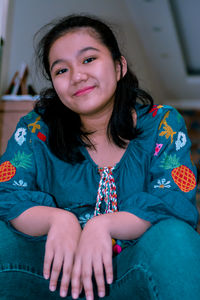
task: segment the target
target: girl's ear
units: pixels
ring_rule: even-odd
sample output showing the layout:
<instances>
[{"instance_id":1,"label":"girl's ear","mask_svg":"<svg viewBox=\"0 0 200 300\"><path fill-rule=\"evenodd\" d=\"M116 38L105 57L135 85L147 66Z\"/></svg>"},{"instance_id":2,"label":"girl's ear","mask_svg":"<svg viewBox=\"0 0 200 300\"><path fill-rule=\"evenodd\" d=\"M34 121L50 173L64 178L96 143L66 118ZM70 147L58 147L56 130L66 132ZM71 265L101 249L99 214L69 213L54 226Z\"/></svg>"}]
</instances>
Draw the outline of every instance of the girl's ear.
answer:
<instances>
[{"instance_id":1,"label":"girl's ear","mask_svg":"<svg viewBox=\"0 0 200 300\"><path fill-rule=\"evenodd\" d=\"M117 61L116 64L117 80L118 81L125 76L125 75L127 71L127 62L124 56L121 56L120 61L121 62Z\"/></svg>"}]
</instances>

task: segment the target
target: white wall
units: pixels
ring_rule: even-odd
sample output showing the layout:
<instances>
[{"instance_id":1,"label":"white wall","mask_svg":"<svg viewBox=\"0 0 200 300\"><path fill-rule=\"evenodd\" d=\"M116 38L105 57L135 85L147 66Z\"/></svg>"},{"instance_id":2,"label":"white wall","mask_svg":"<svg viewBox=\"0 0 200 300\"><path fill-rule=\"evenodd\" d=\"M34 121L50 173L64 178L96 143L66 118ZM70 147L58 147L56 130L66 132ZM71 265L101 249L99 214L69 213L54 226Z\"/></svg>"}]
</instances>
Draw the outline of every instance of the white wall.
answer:
<instances>
[{"instance_id":1,"label":"white wall","mask_svg":"<svg viewBox=\"0 0 200 300\"><path fill-rule=\"evenodd\" d=\"M0 36L3 38L5 38L6 26L6 20L7 16L8 8L9 1L7 0L1 0L0 3Z\"/></svg>"},{"instance_id":2,"label":"white wall","mask_svg":"<svg viewBox=\"0 0 200 300\"><path fill-rule=\"evenodd\" d=\"M7 27L7 18L8 14L9 2L11 0L0 0L0 37L3 41L4 44L4 42L6 37ZM0 91L1 89L1 69L2 51L2 47L0 50Z\"/></svg>"},{"instance_id":3,"label":"white wall","mask_svg":"<svg viewBox=\"0 0 200 300\"><path fill-rule=\"evenodd\" d=\"M36 31L42 26L55 18L64 16L73 13L88 13L97 15L112 24L114 24L123 52L127 53L132 66L139 78L143 87L147 88L154 96L160 99L163 99L162 88L158 86L154 73L149 66L139 39L130 18L128 9L125 1L121 0L36 0L11 0L9 27L8 30L7 41L4 53L3 64L2 92L4 92L15 72L19 69L22 62L28 63L31 73L29 77L29 82L35 87L38 92L45 84L37 81L33 73L33 37Z\"/></svg>"}]
</instances>

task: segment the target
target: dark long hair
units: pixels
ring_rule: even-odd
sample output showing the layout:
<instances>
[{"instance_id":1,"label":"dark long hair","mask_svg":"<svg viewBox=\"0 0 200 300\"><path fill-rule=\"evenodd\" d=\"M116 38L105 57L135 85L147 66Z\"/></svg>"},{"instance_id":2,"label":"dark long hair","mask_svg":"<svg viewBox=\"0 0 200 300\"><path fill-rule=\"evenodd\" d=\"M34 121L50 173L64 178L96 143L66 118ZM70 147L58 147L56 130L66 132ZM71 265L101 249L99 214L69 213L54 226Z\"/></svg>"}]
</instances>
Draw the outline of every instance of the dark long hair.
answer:
<instances>
[{"instance_id":1,"label":"dark long hair","mask_svg":"<svg viewBox=\"0 0 200 300\"><path fill-rule=\"evenodd\" d=\"M35 106L35 110L42 118L49 128L49 145L51 150L56 156L65 161L72 163L82 162L84 158L80 150L80 146L93 146L89 138L89 133L81 131L81 123L79 115L67 108L60 100L52 84L49 65L49 54L52 44L59 38L67 33L80 28L89 28L96 38L107 47L111 54L114 62L119 61L121 68L121 79L118 81L115 96L113 111L108 125L107 132L108 137L117 145L123 148L127 146L125 140L132 140L139 134L133 121L132 114L138 99L145 105L149 105L149 110L153 104L153 98L146 92L140 88L136 75L129 68L123 78L122 73L121 53L116 39L111 29L104 23L95 17L79 15L72 15L63 18L53 23L45 25L36 35L42 31L50 28L46 34L37 42L36 53L37 64L42 68L42 72L46 79L50 81L52 87L42 91L40 94L40 99ZM82 142L84 140L89 142Z\"/></svg>"}]
</instances>

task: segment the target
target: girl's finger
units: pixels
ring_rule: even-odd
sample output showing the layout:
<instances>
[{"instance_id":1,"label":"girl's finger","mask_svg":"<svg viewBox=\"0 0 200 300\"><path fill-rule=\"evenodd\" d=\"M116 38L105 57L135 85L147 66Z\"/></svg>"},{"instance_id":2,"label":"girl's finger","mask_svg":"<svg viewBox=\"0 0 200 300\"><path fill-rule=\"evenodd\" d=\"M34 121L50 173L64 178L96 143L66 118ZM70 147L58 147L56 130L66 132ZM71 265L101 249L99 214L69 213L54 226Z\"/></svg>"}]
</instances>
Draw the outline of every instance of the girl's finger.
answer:
<instances>
[{"instance_id":1,"label":"girl's finger","mask_svg":"<svg viewBox=\"0 0 200 300\"><path fill-rule=\"evenodd\" d=\"M54 254L52 250L48 249L48 247L46 247L45 252L44 260L43 269L43 275L45 279L49 279L50 275L50 272L53 259Z\"/></svg>"},{"instance_id":2,"label":"girl's finger","mask_svg":"<svg viewBox=\"0 0 200 300\"><path fill-rule=\"evenodd\" d=\"M106 281L109 285L110 284L113 282L113 269L112 258L112 254L109 255L109 253L105 253L103 257L103 263L106 275Z\"/></svg>"},{"instance_id":3,"label":"girl's finger","mask_svg":"<svg viewBox=\"0 0 200 300\"><path fill-rule=\"evenodd\" d=\"M56 254L54 258L51 272L49 288L52 292L56 290L58 278L60 274L62 268L63 260L63 256L61 255Z\"/></svg>"},{"instance_id":4,"label":"girl's finger","mask_svg":"<svg viewBox=\"0 0 200 300\"><path fill-rule=\"evenodd\" d=\"M71 278L72 267L73 261L73 256L70 257L68 253L67 257L65 257L62 270L62 276L60 288L60 296L62 297L66 297L68 292L69 283Z\"/></svg>"},{"instance_id":5,"label":"girl's finger","mask_svg":"<svg viewBox=\"0 0 200 300\"><path fill-rule=\"evenodd\" d=\"M73 299L77 299L78 298L83 286L81 282L81 260L77 258L76 257L74 264L72 273L71 282L72 295Z\"/></svg>"},{"instance_id":6,"label":"girl's finger","mask_svg":"<svg viewBox=\"0 0 200 300\"><path fill-rule=\"evenodd\" d=\"M98 292L98 296L100 297L104 297L105 295L105 282L104 278L103 263L101 257L96 257L98 258L94 259L93 266L95 278L97 284Z\"/></svg>"},{"instance_id":7,"label":"girl's finger","mask_svg":"<svg viewBox=\"0 0 200 300\"><path fill-rule=\"evenodd\" d=\"M93 291L92 274L92 264L91 260L87 259L83 262L81 276L84 289L86 298L86 300L93 300L94 298Z\"/></svg>"}]
</instances>

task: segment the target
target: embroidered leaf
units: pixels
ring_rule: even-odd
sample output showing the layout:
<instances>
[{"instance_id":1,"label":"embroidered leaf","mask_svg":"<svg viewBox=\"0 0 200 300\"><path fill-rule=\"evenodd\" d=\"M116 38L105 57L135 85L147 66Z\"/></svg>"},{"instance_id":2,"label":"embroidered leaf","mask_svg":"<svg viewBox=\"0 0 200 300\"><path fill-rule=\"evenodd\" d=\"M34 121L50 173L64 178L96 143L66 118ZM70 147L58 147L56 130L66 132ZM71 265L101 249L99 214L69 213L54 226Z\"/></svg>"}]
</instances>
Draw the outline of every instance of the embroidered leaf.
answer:
<instances>
[{"instance_id":1,"label":"embroidered leaf","mask_svg":"<svg viewBox=\"0 0 200 300\"><path fill-rule=\"evenodd\" d=\"M179 158L176 157L176 154L172 155L168 155L165 153L164 152L164 157L162 161L161 162L160 166L167 170L168 169L172 169L180 166Z\"/></svg>"},{"instance_id":2,"label":"embroidered leaf","mask_svg":"<svg viewBox=\"0 0 200 300\"><path fill-rule=\"evenodd\" d=\"M31 159L32 154L27 154L24 152L22 152L18 151L14 158L11 162L12 165L17 168L23 168L27 169L27 168L31 167L32 164Z\"/></svg>"}]
</instances>

